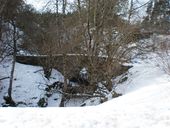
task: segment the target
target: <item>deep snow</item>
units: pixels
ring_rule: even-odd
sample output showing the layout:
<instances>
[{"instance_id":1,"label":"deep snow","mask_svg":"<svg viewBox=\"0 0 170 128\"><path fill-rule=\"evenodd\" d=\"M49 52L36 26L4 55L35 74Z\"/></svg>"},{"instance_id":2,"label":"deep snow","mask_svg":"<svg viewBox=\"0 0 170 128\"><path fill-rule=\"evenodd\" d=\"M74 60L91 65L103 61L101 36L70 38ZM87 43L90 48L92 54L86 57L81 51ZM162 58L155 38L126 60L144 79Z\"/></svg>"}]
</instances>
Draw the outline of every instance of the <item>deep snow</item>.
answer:
<instances>
[{"instance_id":1,"label":"deep snow","mask_svg":"<svg viewBox=\"0 0 170 128\"><path fill-rule=\"evenodd\" d=\"M63 76L58 71L54 70L52 70L52 74L50 79L49 80L44 77L42 67L27 65L16 63L16 65L14 75L13 87L12 96L15 102L24 102L27 106L36 107L39 99L44 96L44 90L43 90L46 86L51 84L57 81L63 81ZM3 62L0 66L0 72L1 78L10 76L11 65L10 60L6 60L6 62ZM1 104L3 101L3 96L6 95L9 83L9 79L8 79L1 81L0 87L1 85L0 94L0 98ZM60 98L61 98L60 94L55 95L55 99L59 99L57 100L53 100L52 98L52 104L49 100L49 106L59 106ZM25 104L21 104L22 107Z\"/></svg>"},{"instance_id":2,"label":"deep snow","mask_svg":"<svg viewBox=\"0 0 170 128\"><path fill-rule=\"evenodd\" d=\"M16 63L14 77L12 93L12 96L15 102L20 103L18 106L21 107L38 107L38 103L39 99L45 97L45 92L46 94L45 88L49 85L53 84L55 82L59 81L63 83L64 79L61 73L54 69L53 68L52 73L49 80L48 79L44 77L44 75L42 67L36 66L27 65L18 63ZM95 105L100 104L100 99L96 98L87 99L87 98L79 98L75 99L68 99L66 102L65 106L67 107L76 106L80 106L85 103L86 105L91 106ZM59 107L61 100L62 94L54 90L53 94L49 97L47 101L48 103L47 107ZM11 60L9 59L0 64L0 78L8 77L10 76L11 64ZM3 102L4 104L4 101L3 96L7 95L7 91L9 83L9 77L8 79L2 80L0 84L0 105L1 107Z\"/></svg>"},{"instance_id":3,"label":"deep snow","mask_svg":"<svg viewBox=\"0 0 170 128\"><path fill-rule=\"evenodd\" d=\"M160 68L156 66L154 58L149 57L148 59L144 60L135 60L134 67L129 70L128 76L128 80L116 88L117 92L122 92L124 95L109 101L97 106L85 107L56 108L0 108L0 127L3 128L69 128L131 128L170 128L170 96L169 98L170 90L170 77L163 72Z\"/></svg>"}]
</instances>

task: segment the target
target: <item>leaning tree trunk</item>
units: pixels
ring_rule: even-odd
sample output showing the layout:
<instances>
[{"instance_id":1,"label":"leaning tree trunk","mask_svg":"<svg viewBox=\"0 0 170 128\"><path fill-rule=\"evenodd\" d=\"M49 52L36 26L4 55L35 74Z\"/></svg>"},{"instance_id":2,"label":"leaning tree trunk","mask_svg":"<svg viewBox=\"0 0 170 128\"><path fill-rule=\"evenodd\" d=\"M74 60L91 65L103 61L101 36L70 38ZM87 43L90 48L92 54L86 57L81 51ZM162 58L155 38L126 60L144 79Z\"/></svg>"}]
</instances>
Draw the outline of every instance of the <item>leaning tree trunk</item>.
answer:
<instances>
[{"instance_id":1,"label":"leaning tree trunk","mask_svg":"<svg viewBox=\"0 0 170 128\"><path fill-rule=\"evenodd\" d=\"M14 22L12 22L13 28L13 56L12 67L10 77L10 81L8 91L9 101L8 101L11 106L15 106L15 103L13 99L12 98L12 90L13 80L15 67L16 57L17 48L16 43L17 43L16 34L16 27Z\"/></svg>"}]
</instances>

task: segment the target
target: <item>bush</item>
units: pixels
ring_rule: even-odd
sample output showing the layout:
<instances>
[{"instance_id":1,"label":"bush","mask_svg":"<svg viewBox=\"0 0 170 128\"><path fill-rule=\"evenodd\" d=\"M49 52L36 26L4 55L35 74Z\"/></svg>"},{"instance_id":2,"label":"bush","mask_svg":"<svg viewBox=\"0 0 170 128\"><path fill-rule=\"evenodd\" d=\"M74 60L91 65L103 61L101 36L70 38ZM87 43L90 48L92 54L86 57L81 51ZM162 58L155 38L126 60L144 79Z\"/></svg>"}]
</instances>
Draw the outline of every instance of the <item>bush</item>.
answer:
<instances>
[{"instance_id":1,"label":"bush","mask_svg":"<svg viewBox=\"0 0 170 128\"><path fill-rule=\"evenodd\" d=\"M160 36L162 37L157 37L156 42L157 40L156 49L156 53L158 57L157 58L157 65L168 74L170 75L170 38L169 38L165 36Z\"/></svg>"}]
</instances>

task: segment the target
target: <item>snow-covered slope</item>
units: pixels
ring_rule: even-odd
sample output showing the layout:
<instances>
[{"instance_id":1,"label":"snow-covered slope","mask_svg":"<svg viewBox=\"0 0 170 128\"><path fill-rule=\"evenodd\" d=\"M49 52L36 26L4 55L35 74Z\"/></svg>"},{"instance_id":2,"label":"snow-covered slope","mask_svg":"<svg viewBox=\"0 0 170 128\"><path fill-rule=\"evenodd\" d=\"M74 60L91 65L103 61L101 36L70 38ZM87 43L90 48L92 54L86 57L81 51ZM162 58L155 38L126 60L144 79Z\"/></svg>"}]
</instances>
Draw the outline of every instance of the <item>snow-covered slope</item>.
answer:
<instances>
[{"instance_id":1,"label":"snow-covered slope","mask_svg":"<svg viewBox=\"0 0 170 128\"><path fill-rule=\"evenodd\" d=\"M17 102L23 102L24 104L19 105L21 106L25 105L27 106L36 107L39 100L39 99L43 97L45 92L43 89L48 85L52 84L57 81L63 81L63 76L57 71L53 69L52 72L52 74L49 80L47 80L44 76L42 67L27 65L16 63L15 71L14 76L13 88L12 95L13 99ZM7 77L11 76L10 75L11 65L11 61L9 60L4 61L6 62L1 63L0 68L0 78ZM9 83L9 79L5 79L5 80L0 81L0 107L2 102L3 104L3 96L5 96L6 95ZM59 105L61 98L60 94L56 94L54 99L50 99L52 101L49 101L49 106L59 106ZM57 100L53 100L55 99L59 99Z\"/></svg>"},{"instance_id":2,"label":"snow-covered slope","mask_svg":"<svg viewBox=\"0 0 170 128\"><path fill-rule=\"evenodd\" d=\"M124 93L124 95L120 97L111 100L98 106L91 107L87 107L79 108L81 107L63 108L2 108L0 110L0 127L3 128L169 128L170 126L170 80L168 75L167 75L154 65L154 61L137 61L134 66L129 72L129 77L128 81L119 86L117 90Z\"/></svg>"}]
</instances>

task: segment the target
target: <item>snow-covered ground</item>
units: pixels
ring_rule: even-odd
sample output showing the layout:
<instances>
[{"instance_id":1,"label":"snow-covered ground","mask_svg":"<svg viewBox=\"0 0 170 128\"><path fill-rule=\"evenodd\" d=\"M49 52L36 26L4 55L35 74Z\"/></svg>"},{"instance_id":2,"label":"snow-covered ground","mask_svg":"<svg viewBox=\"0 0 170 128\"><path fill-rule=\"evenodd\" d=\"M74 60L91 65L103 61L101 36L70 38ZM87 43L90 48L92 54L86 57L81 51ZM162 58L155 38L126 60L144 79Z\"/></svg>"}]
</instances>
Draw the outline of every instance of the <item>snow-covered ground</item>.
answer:
<instances>
[{"instance_id":1,"label":"snow-covered ground","mask_svg":"<svg viewBox=\"0 0 170 128\"><path fill-rule=\"evenodd\" d=\"M170 128L170 96L169 98L170 90L170 77L163 72L160 68L156 66L155 62L155 58L151 56L144 60L136 60L133 68L131 68L128 74L128 80L120 85L116 88L117 91L123 93L124 95L109 101L97 106L85 107L54 108L0 108L0 127L3 128L69 128L131 128ZM26 83L29 87L28 81ZM35 71L34 69L30 72ZM19 66L19 64L16 65Z\"/></svg>"},{"instance_id":2,"label":"snow-covered ground","mask_svg":"<svg viewBox=\"0 0 170 128\"><path fill-rule=\"evenodd\" d=\"M12 95L13 99L17 102L23 102L24 104L19 105L21 106L25 105L27 106L36 107L38 102L40 98L44 97L44 90L46 86L52 84L57 81L63 81L63 76L58 71L54 70L52 70L52 74L49 80L44 77L42 67L27 65L16 63L15 71L14 76L13 88ZM5 62L1 63L0 68L0 78L6 77L10 77L11 62L10 60L6 60ZM4 79L6 80L2 80L0 84L0 107L3 100L3 96L5 96L6 95L9 83L9 79ZM55 94L55 97L53 96L50 97L49 102L49 106L59 106L59 105L61 98L60 94Z\"/></svg>"},{"instance_id":3,"label":"snow-covered ground","mask_svg":"<svg viewBox=\"0 0 170 128\"><path fill-rule=\"evenodd\" d=\"M44 73L42 67L36 66L27 65L18 63L16 63L14 77L13 85L12 96L15 102L19 103L18 107L38 107L38 102L41 98L45 97L47 99L47 103L48 103L47 107L59 107L61 101L62 95L61 93L57 92L54 89L54 93L49 97L46 97L46 93L45 89L48 85L52 85L55 82L59 81L63 83L64 78L63 77L61 73L56 70L53 69L49 81L48 79L44 77ZM86 98L80 98L82 99L76 98L78 99L69 99L67 100L65 105L66 107L75 106L81 106L85 101L88 106L100 104L100 99L96 98L92 98L92 100L90 100ZM10 76L11 64L11 59L7 59L0 64L0 79L5 77L9 77ZM0 106L2 106L5 101L4 101L3 97L8 94L7 93L9 84L9 78L5 79L0 81Z\"/></svg>"}]
</instances>

